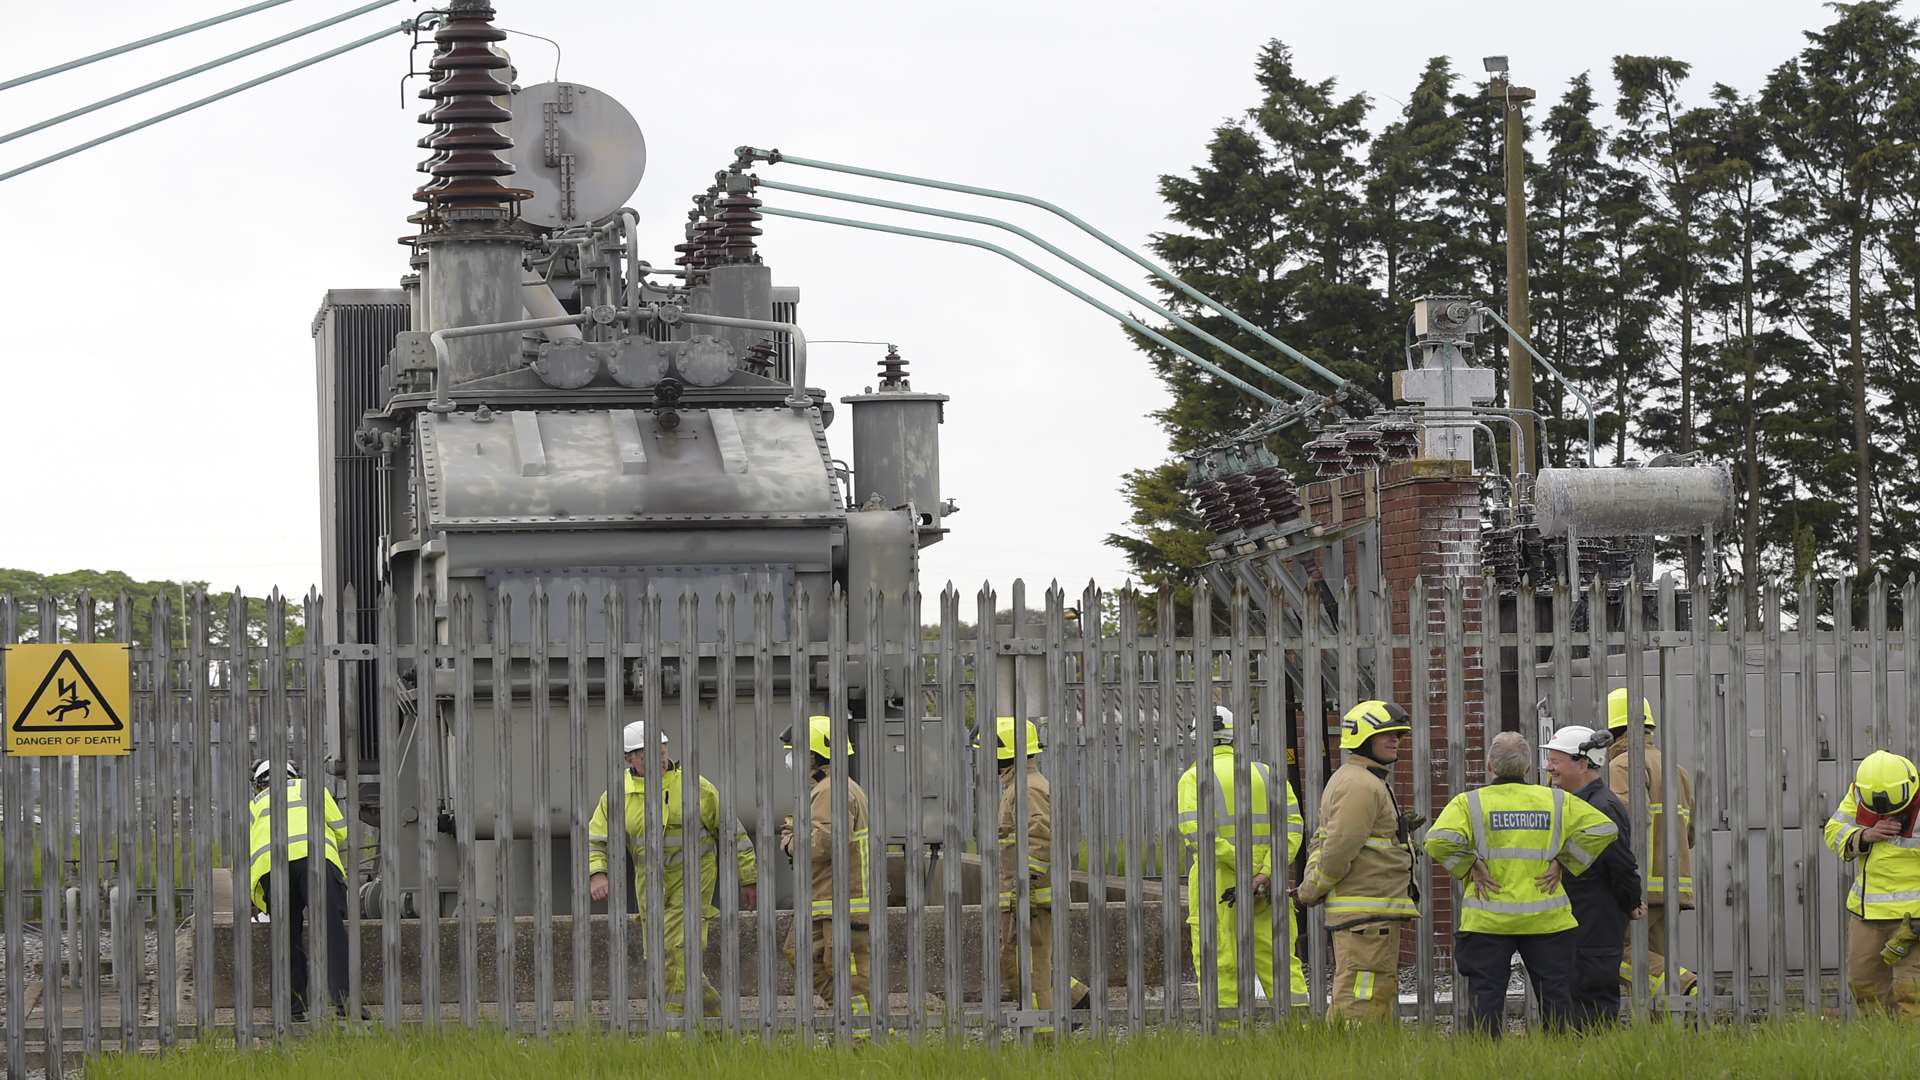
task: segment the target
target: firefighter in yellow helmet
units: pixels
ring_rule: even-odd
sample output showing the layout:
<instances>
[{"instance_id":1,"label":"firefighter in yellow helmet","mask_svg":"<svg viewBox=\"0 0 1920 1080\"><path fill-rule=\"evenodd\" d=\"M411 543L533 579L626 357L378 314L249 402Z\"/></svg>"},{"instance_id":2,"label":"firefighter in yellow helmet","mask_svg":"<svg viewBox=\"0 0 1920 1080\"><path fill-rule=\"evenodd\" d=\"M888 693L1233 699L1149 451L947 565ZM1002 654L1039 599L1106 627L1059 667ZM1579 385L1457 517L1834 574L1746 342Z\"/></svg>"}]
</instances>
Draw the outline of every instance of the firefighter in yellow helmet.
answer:
<instances>
[{"instance_id":1,"label":"firefighter in yellow helmet","mask_svg":"<svg viewBox=\"0 0 1920 1080\"><path fill-rule=\"evenodd\" d=\"M806 768L812 783L809 798L807 847L810 883L811 944L810 950L813 991L831 1007L834 1001L835 973L833 966L832 920L834 912L834 859L837 850L846 870L849 892L846 902L849 927L849 949L845 960L849 976L850 1010L854 1016L869 1016L870 973L869 826L869 799L861 786L848 776L846 796L847 816L843 831L834 829L831 760L834 751L852 757L851 743L835 748L830 716L815 715L808 718L802 749L790 728L781 735L790 768ZM794 821L789 816L780 828L781 849L793 858L795 838ZM784 950L789 963L797 964L799 922L797 917Z\"/></svg>"},{"instance_id":2,"label":"firefighter in yellow helmet","mask_svg":"<svg viewBox=\"0 0 1920 1080\"><path fill-rule=\"evenodd\" d=\"M1674 764L1675 792L1665 791L1663 759L1654 742L1655 718L1649 702L1642 698L1640 710L1646 735L1642 756L1648 818L1648 864L1643 868L1647 891L1646 918L1650 986L1656 998L1665 993L1668 968L1668 899L1677 896L1676 905L1681 910L1693 909L1692 860L1694 799L1691 778L1682 766ZM1608 752L1609 787L1629 808L1632 776L1628 744L1629 696L1626 688L1612 690L1608 698L1608 728L1614 739ZM1664 815L1674 813L1678 840L1677 860L1679 880L1671 889L1666 880L1666 847ZM1678 993L1690 995L1698 993L1697 974L1683 966L1672 964ZM1621 982L1629 987L1632 981L1630 940L1620 968Z\"/></svg>"},{"instance_id":3,"label":"firefighter in yellow helmet","mask_svg":"<svg viewBox=\"0 0 1920 1080\"><path fill-rule=\"evenodd\" d=\"M627 766L622 793L627 851L641 914L647 914L647 815L651 806L661 806L663 935L667 1009L680 1012L686 986L687 924L685 889L687 861L683 808L684 778L680 765L668 756L665 732L655 732L650 740L643 721L634 721L623 728L624 759ZM717 883L720 827L718 791L712 783L699 776L696 832L699 911L695 916L695 956L703 955L707 925L720 913L709 901ZM624 897L614 895L608 875L609 797L603 792L588 825L589 896L595 901L610 900L611 911L624 910ZM749 836L735 828L742 907L754 906L757 878L755 854ZM722 1007L719 993L702 975L703 1011L712 1016ZM646 771L650 771L663 796L651 799L646 796ZM652 770L647 770L649 752L655 755Z\"/></svg>"},{"instance_id":4,"label":"firefighter in yellow helmet","mask_svg":"<svg viewBox=\"0 0 1920 1080\"><path fill-rule=\"evenodd\" d=\"M1401 754L1402 738L1412 730L1405 710L1396 704L1372 699L1353 706L1342 719L1340 745L1347 757L1326 784L1297 897L1303 905L1326 904L1325 922L1332 935L1335 958L1334 986L1329 1018L1336 1021L1389 1020L1396 1015L1401 924L1417 917L1417 888L1414 883L1411 833L1423 820L1399 810L1391 788L1391 774Z\"/></svg>"},{"instance_id":5,"label":"firefighter in yellow helmet","mask_svg":"<svg viewBox=\"0 0 1920 1080\"><path fill-rule=\"evenodd\" d=\"M1543 1022L1549 1030L1564 1030L1572 1020L1571 980L1576 961L1576 918L1561 879L1562 868L1576 875L1584 873L1618 837L1618 827L1606 815L1565 790L1528 783L1525 779L1532 755L1524 736L1505 730L1492 737L1487 752L1488 785L1455 795L1429 829L1424 844L1427 853L1467 887L1462 895L1454 960L1470 996L1470 1014L1475 1031L1497 1038L1502 1032L1513 954L1520 953L1540 1003Z\"/></svg>"},{"instance_id":6,"label":"firefighter in yellow helmet","mask_svg":"<svg viewBox=\"0 0 1920 1080\"><path fill-rule=\"evenodd\" d=\"M1051 787L1035 760L1042 750L1036 724L1001 716L996 720L995 757L1002 790L998 814L1001 991L1026 1002L1027 1007L1044 1011L1053 1009L1053 898L1051 888L1051 840L1052 834ZM1025 769L1028 902L1031 987L1027 994L1019 995L1018 884L1022 870L1018 867L1020 758L1027 758ZM1077 979L1069 977L1072 1010L1086 1006L1089 989Z\"/></svg>"},{"instance_id":7,"label":"firefighter in yellow helmet","mask_svg":"<svg viewBox=\"0 0 1920 1080\"><path fill-rule=\"evenodd\" d=\"M1204 985L1201 905L1215 907L1216 1003L1223 1009L1239 1005L1237 894L1239 857L1250 859L1253 948L1253 985L1276 997L1281 993L1271 986L1275 952L1271 883L1274 875L1273 814L1276 805L1275 778L1266 762L1250 761L1248 803L1253 835L1237 843L1238 798L1233 734L1234 716L1228 709L1216 705L1211 725L1214 835L1211 852L1201 850L1201 787L1196 765L1189 767L1177 781L1177 827L1191 849L1187 880L1187 904L1193 964ZM1304 840L1304 821L1292 786L1281 776L1276 783L1285 789L1286 859L1295 858ZM1299 958L1295 955L1291 903L1287 903L1283 933L1287 948L1289 977L1288 1000L1305 995L1307 988ZM1206 895L1202 859L1212 861L1212 892Z\"/></svg>"},{"instance_id":8,"label":"firefighter in yellow helmet","mask_svg":"<svg viewBox=\"0 0 1920 1080\"><path fill-rule=\"evenodd\" d=\"M333 1008L345 1012L349 990L348 947L346 927L347 892L341 851L347 844L346 820L330 792L321 784L310 789L291 762L281 765L288 877L286 920L290 923L292 1016L297 1023L307 1020L310 972L305 921L313 917L323 921L327 947L327 994ZM254 793L249 804L249 885L254 905L278 919L284 914L270 909L274 840L273 787L275 766L262 758L250 770ZM308 813L322 811L321 854L327 864L323 896L310 895L311 828ZM319 791L320 799L311 801L310 792Z\"/></svg>"},{"instance_id":9,"label":"firefighter in yellow helmet","mask_svg":"<svg viewBox=\"0 0 1920 1080\"><path fill-rule=\"evenodd\" d=\"M1862 1008L1892 1012L1904 1019L1920 1018L1920 948L1916 948L1915 920L1920 918L1920 838L1915 837L1915 820L1920 811L1920 774L1911 760L1881 749L1868 755L1857 768L1856 779L1823 829L1826 845L1855 871L1845 901L1850 915L1846 937L1850 989Z\"/></svg>"}]
</instances>

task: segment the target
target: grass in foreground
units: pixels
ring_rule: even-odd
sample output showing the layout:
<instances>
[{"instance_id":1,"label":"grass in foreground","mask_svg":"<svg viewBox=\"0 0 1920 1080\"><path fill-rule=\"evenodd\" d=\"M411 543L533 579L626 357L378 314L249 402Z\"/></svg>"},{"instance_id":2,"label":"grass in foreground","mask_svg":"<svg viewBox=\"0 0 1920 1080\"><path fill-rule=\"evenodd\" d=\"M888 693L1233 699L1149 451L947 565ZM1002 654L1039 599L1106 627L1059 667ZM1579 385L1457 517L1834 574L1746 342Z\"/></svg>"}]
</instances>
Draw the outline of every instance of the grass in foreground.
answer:
<instances>
[{"instance_id":1,"label":"grass in foreground","mask_svg":"<svg viewBox=\"0 0 1920 1080\"><path fill-rule=\"evenodd\" d=\"M1315 1076L1472 1078L1580 1076L1807 1077L1913 1075L1920 1042L1911 1027L1884 1020L1845 1023L1802 1020L1775 1025L1701 1033L1660 1025L1586 1038L1512 1037L1498 1044L1407 1029L1344 1031L1305 1026L1210 1038L1193 1032L1165 1032L1129 1040L1067 1040L1058 1045L990 1049L976 1042L907 1044L904 1040L849 1049L806 1048L786 1040L769 1047L743 1040L628 1039L601 1035L565 1035L546 1040L511 1038L492 1030L437 1035L316 1035L285 1049L239 1053L228 1048L196 1047L158 1059L108 1056L89 1063L89 1080L177 1080L212 1077L252 1080L339 1080L349 1077L402 1077L406 1080L671 1076L715 1080L760 1080L969 1078L1019 1080L1095 1077L1127 1078Z\"/></svg>"}]
</instances>

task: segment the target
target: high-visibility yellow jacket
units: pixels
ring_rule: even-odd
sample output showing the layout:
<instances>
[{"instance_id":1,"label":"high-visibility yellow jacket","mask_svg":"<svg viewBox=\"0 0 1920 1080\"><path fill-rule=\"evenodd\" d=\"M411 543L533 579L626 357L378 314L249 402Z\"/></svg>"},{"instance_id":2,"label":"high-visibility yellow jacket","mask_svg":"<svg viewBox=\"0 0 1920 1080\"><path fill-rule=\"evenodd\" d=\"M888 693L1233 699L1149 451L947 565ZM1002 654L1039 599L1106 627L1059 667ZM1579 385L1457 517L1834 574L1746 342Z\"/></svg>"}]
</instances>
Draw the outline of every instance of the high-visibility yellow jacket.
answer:
<instances>
[{"instance_id":1,"label":"high-visibility yellow jacket","mask_svg":"<svg viewBox=\"0 0 1920 1080\"><path fill-rule=\"evenodd\" d=\"M1258 761L1249 763L1250 790L1248 804L1252 834L1247 843L1237 844L1236 766L1233 746L1224 744L1212 747L1214 840L1212 856L1215 864L1214 890L1217 894L1237 883L1238 851L1247 850L1251 863L1251 876L1274 876L1270 794L1273 778L1268 764ZM1201 795L1197 766L1190 766L1177 781L1177 828L1194 849L1189 874L1196 875L1202 837ZM1288 861L1295 857L1304 840L1304 821L1293 788L1283 780L1286 796ZM1189 918L1197 921L1197 913L1190 913Z\"/></svg>"},{"instance_id":2,"label":"high-visibility yellow jacket","mask_svg":"<svg viewBox=\"0 0 1920 1080\"><path fill-rule=\"evenodd\" d=\"M254 905L263 911L267 906L264 879L272 869L274 836L271 789L257 792L250 802L249 850L249 882ZM309 852L308 790L303 779L289 779L285 791L287 853L288 861L306 858ZM322 796L324 812L322 838L325 859L344 874L341 850L347 843L346 821L330 792L323 785L317 788Z\"/></svg>"},{"instance_id":3,"label":"high-visibility yellow jacket","mask_svg":"<svg viewBox=\"0 0 1920 1080\"><path fill-rule=\"evenodd\" d=\"M823 776L811 789L809 799L809 865L811 914L814 919L827 919L833 915L833 860L837 834L832 826L832 792L830 776ZM844 843L841 856L848 868L849 896L848 909L850 922L864 924L870 920L870 874L869 801L862 787L850 778L847 782L847 823L840 840ZM790 831L795 826L790 815L782 826Z\"/></svg>"},{"instance_id":4,"label":"high-visibility yellow jacket","mask_svg":"<svg viewBox=\"0 0 1920 1080\"><path fill-rule=\"evenodd\" d=\"M1030 881L1029 904L1035 907L1051 907L1050 871L1052 818L1049 781L1030 760L1026 770L1026 827ZM1003 785L998 817L999 859L999 904L1004 911L1017 906L1018 865L1018 767L1002 770Z\"/></svg>"},{"instance_id":5,"label":"high-visibility yellow jacket","mask_svg":"<svg viewBox=\"0 0 1920 1080\"><path fill-rule=\"evenodd\" d=\"M659 781L664 791L662 819L662 892L665 908L678 910L685 907L684 772L677 766L668 769ZM717 880L717 852L720 840L719 794L713 784L700 776L697 827L699 882L697 886L705 917L718 915L710 900ZM645 780L630 769L625 773L624 792L626 843L637 896L643 907L646 903L647 815L651 801L645 796ZM610 829L607 797L603 793L588 825L588 867L590 874L607 872ZM757 883L757 864L750 836L738 828L734 854L739 868L739 884L746 885Z\"/></svg>"},{"instance_id":6,"label":"high-visibility yellow jacket","mask_svg":"<svg viewBox=\"0 0 1920 1080\"><path fill-rule=\"evenodd\" d=\"M1384 919L1402 920L1415 918L1419 912L1409 892L1413 856L1410 843L1399 838L1399 816L1383 775L1387 767L1351 753L1327 782L1319 809L1320 820L1313 835L1298 894L1303 903L1313 904L1325 897L1327 929L1340 929Z\"/></svg>"},{"instance_id":7,"label":"high-visibility yellow jacket","mask_svg":"<svg viewBox=\"0 0 1920 1080\"><path fill-rule=\"evenodd\" d=\"M1648 864L1644 869L1648 904L1661 906L1666 902L1665 813L1675 813L1678 840L1677 863L1679 876L1680 907L1693 907L1692 859L1694 802L1690 775L1676 763L1674 768L1676 792L1665 792L1662 754L1652 743L1653 732L1647 731L1648 738L1642 749L1649 820ZM1629 754L1624 734L1609 752L1609 788L1631 809L1629 781L1631 775Z\"/></svg>"},{"instance_id":8,"label":"high-visibility yellow jacket","mask_svg":"<svg viewBox=\"0 0 1920 1080\"><path fill-rule=\"evenodd\" d=\"M1475 861L1484 862L1499 891L1481 899L1469 883L1463 895L1459 929L1464 932L1503 934L1547 934L1578 926L1564 888L1557 882L1551 890L1542 890L1536 881L1556 860L1573 875L1583 873L1618 835L1617 827L1604 813L1563 790L1512 780L1503 780L1453 797L1429 830L1423 845L1428 854L1457 878L1466 880Z\"/></svg>"},{"instance_id":9,"label":"high-visibility yellow jacket","mask_svg":"<svg viewBox=\"0 0 1920 1080\"><path fill-rule=\"evenodd\" d=\"M1897 919L1910 914L1920 919L1920 837L1893 837L1861 847L1858 835L1865 829L1856 819L1858 804L1851 784L1838 807L1822 829L1826 845L1844 861L1855 864L1854 879L1847 891L1847 910L1864 919Z\"/></svg>"}]
</instances>

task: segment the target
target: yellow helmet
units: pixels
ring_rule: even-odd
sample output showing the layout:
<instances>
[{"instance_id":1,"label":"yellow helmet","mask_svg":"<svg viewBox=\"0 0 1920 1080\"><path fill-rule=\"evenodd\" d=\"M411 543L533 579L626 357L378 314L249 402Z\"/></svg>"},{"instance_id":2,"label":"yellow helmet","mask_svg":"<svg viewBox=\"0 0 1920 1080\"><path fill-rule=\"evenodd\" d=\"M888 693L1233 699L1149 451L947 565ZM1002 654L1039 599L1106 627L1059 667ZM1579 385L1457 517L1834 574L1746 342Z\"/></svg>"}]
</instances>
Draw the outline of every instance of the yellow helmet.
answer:
<instances>
[{"instance_id":1,"label":"yellow helmet","mask_svg":"<svg viewBox=\"0 0 1920 1080\"><path fill-rule=\"evenodd\" d=\"M1396 704L1378 700L1362 701L1347 711L1341 723L1340 747L1344 750L1359 750L1375 735L1391 732L1411 732L1411 727L1407 711Z\"/></svg>"},{"instance_id":2,"label":"yellow helmet","mask_svg":"<svg viewBox=\"0 0 1920 1080\"><path fill-rule=\"evenodd\" d=\"M1017 756L1016 741L1024 741L1025 757L1037 756L1042 750L1038 728L1032 721L1019 721L1009 715L996 718L996 735L995 756L998 761L1011 761ZM1016 737L1016 727L1024 727L1023 736ZM977 748L979 744L977 732L973 745Z\"/></svg>"},{"instance_id":3,"label":"yellow helmet","mask_svg":"<svg viewBox=\"0 0 1920 1080\"><path fill-rule=\"evenodd\" d=\"M1627 726L1630 710L1628 702L1628 690L1624 687L1613 690L1608 697L1608 727L1609 731L1622 729ZM1645 726L1650 728L1656 725L1650 702L1643 698L1642 703Z\"/></svg>"},{"instance_id":4,"label":"yellow helmet","mask_svg":"<svg viewBox=\"0 0 1920 1080\"><path fill-rule=\"evenodd\" d=\"M1920 789L1920 776L1913 762L1902 756L1878 749L1867 756L1857 768L1855 787L1856 801L1873 812L1883 816L1895 813L1907 807Z\"/></svg>"},{"instance_id":5,"label":"yellow helmet","mask_svg":"<svg viewBox=\"0 0 1920 1080\"><path fill-rule=\"evenodd\" d=\"M824 715L809 716L808 723L807 742L808 748L814 755L823 758L830 758L832 743L832 719ZM794 747L792 727L788 727L781 735L782 744L790 748ZM850 742L845 748L844 753L849 756L854 753Z\"/></svg>"}]
</instances>

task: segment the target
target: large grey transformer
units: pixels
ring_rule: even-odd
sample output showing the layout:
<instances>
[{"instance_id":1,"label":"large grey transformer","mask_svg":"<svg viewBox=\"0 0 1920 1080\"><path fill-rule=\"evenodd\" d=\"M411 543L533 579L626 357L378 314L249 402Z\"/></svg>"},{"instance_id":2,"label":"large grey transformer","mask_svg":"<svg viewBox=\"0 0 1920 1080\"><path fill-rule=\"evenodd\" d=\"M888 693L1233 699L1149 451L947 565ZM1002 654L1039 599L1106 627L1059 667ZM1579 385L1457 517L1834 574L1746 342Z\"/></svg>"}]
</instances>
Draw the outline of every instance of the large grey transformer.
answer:
<instances>
[{"instance_id":1,"label":"large grey transformer","mask_svg":"<svg viewBox=\"0 0 1920 1080\"><path fill-rule=\"evenodd\" d=\"M672 270L654 269L636 251L636 214L624 207L645 164L637 123L608 94L572 83L512 89L487 5L456 2L434 35L425 183L415 195L410 271L399 289L329 291L316 318L326 595L354 588L359 609L329 612L337 640L374 641L383 631L370 617L382 589L403 599L394 640L450 642L448 597L472 594L482 640L493 640L503 597L516 642L530 639L536 586L553 598L549 640L569 640L568 591L585 593L585 634L594 642L638 640L646 594L659 596L663 639L679 640L682 596L696 595L702 634L717 632L718 592L770 592L772 638L791 641L804 595L809 640L825 640L837 602L856 641L865 631L870 587L887 597L889 635L908 630L900 599L913 579L918 549L943 535L937 444L945 397L912 390L895 354L873 390L843 399L855 437L851 469L834 462L826 441L833 399L807 385L795 290L778 288L755 248L759 204L744 186L699 197ZM511 835L496 835L497 783L471 781L481 883L502 846L515 844L515 907L532 909L529 846L542 818L553 833L551 896L563 906L570 894L569 823L592 808L570 806L571 772L578 766L597 797L610 766L604 733L589 739L584 761L569 756L566 665L550 666L544 727L529 702L530 660L513 660L514 706L491 706L492 671L475 672L474 777L498 776L495 723L511 727ZM449 681L438 677L432 702L414 702L397 746L382 745L369 692L355 710L334 699L331 757L351 725L368 803L398 814L408 852L425 829L439 835L441 881L423 882L409 858L389 887L444 913L464 901L497 910L490 883L475 897L458 891L451 818L468 777L447 774L423 796L415 741L439 739L441 761L454 761ZM587 668L588 715L603 718L606 694L624 694L630 719L650 693L677 743L683 694L695 696L701 773L753 802L755 718L750 704L723 715L708 670L608 671L597 657ZM854 718L902 716L898 687L870 687L855 677L847 688ZM534 741L547 740L547 805L533 804ZM807 679L806 712L826 712L825 680ZM373 790L381 755L395 768L393 790ZM626 626L607 626L607 597L621 595ZM774 689L791 695L794 674L777 658ZM734 613L742 640L753 634L749 604Z\"/></svg>"}]
</instances>

